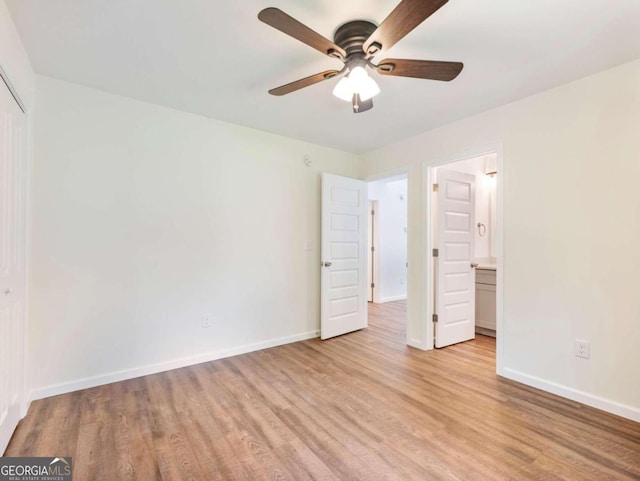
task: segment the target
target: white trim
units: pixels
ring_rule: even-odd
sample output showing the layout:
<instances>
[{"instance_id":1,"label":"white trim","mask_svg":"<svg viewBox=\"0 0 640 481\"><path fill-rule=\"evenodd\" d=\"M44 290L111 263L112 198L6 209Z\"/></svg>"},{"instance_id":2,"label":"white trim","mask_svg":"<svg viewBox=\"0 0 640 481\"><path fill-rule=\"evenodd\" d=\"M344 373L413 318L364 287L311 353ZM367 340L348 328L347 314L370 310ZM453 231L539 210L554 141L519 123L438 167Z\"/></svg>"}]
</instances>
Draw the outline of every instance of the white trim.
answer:
<instances>
[{"instance_id":1,"label":"white trim","mask_svg":"<svg viewBox=\"0 0 640 481\"><path fill-rule=\"evenodd\" d=\"M424 212L424 218L423 223L425 230L425 240L426 240L423 270L425 274L423 281L423 285L425 289L425 311L423 315L424 322L426 327L424 331L425 335L423 342L426 350L434 349L435 341L435 336L432 318L435 309L434 302L434 290L433 281L435 273L432 251L434 244L432 222L433 197L432 188L434 177L433 167L425 160L423 167L423 188L424 196L423 200Z\"/></svg>"},{"instance_id":2,"label":"white trim","mask_svg":"<svg viewBox=\"0 0 640 481\"><path fill-rule=\"evenodd\" d=\"M391 302L401 300L405 300L407 299L407 295L405 293L404 295L392 296L382 298L377 302L382 303Z\"/></svg>"},{"instance_id":3,"label":"white trim","mask_svg":"<svg viewBox=\"0 0 640 481\"><path fill-rule=\"evenodd\" d=\"M176 359L148 365L117 371L43 387L30 391L28 405L34 400L71 392L157 373L207 362L291 343L319 337L319 331L315 330L298 334L240 346Z\"/></svg>"},{"instance_id":4,"label":"white trim","mask_svg":"<svg viewBox=\"0 0 640 481\"><path fill-rule=\"evenodd\" d=\"M422 271L424 276L421 280L421 289L425 289L424 300L421 305L420 318L424 327L421 333L421 338L415 346L423 350L430 350L434 349L434 326L432 321L433 303L433 297L431 293L433 290L430 280L434 277L433 262L433 258L427 247L433 243L431 226L432 190L431 186L433 182L432 177L432 169L428 166L428 161L424 161L422 167L422 196L423 218L421 224L421 233L420 246L425 246L425 251L423 254L423 267Z\"/></svg>"},{"instance_id":5,"label":"white trim","mask_svg":"<svg viewBox=\"0 0 640 481\"><path fill-rule=\"evenodd\" d=\"M30 406L29 391L29 387L31 379L31 367L29 361L29 343L30 295L30 278L32 226L33 213L32 198L32 183L34 163L35 118L33 113L37 103L37 99L32 99L29 109L25 111L27 125L26 132L26 179L25 194L26 198L25 215L25 251L24 264L25 268L24 299L25 304L23 313L24 317L23 331L23 367L24 371L21 398L21 418L25 417Z\"/></svg>"},{"instance_id":6,"label":"white trim","mask_svg":"<svg viewBox=\"0 0 640 481\"><path fill-rule=\"evenodd\" d=\"M429 167L437 167L452 163L470 159L487 155L495 154L502 151L502 144L500 143L481 146L475 149L469 149L469 150L453 154L450 156L444 157L431 162L425 160L425 164Z\"/></svg>"},{"instance_id":7,"label":"white trim","mask_svg":"<svg viewBox=\"0 0 640 481\"><path fill-rule=\"evenodd\" d=\"M375 248L372 254L374 269L372 280L373 284L374 284L372 300L373 303L378 303L382 302L380 298L380 276L379 243L380 235L378 222L379 214L379 200L367 200L373 208L375 214L372 220L374 230L373 237L373 244ZM372 269L369 264L366 269ZM367 289L371 289L369 285ZM368 189L368 182L367 187Z\"/></svg>"},{"instance_id":8,"label":"white trim","mask_svg":"<svg viewBox=\"0 0 640 481\"><path fill-rule=\"evenodd\" d=\"M504 318L504 289L505 283L504 279L505 267L504 232L505 232L504 209L504 198L506 173L503 152L503 147L500 143L495 149L497 160L497 171L498 171L496 188L497 196L496 216L497 220L496 237L496 255L497 259L496 280L496 374L502 375L504 368L504 334L506 331L506 322Z\"/></svg>"},{"instance_id":9,"label":"white trim","mask_svg":"<svg viewBox=\"0 0 640 481\"><path fill-rule=\"evenodd\" d=\"M422 350L428 350L421 340L416 338L412 339L409 339L407 343L409 347L411 347Z\"/></svg>"},{"instance_id":10,"label":"white trim","mask_svg":"<svg viewBox=\"0 0 640 481\"><path fill-rule=\"evenodd\" d=\"M434 274L432 252L434 245L433 233L431 228L432 222L432 196L433 170L437 167L459 161L491 154L496 154L498 172L497 195L497 228L496 232L497 238L496 248L497 264L496 309L496 374L502 374L503 370L504 349L502 332L505 332L504 317L504 219L503 200L505 181L503 149L502 143L498 143L473 149L431 162L427 160L423 162L423 205L425 209L423 222L426 229L426 249L423 268L426 276L423 280L423 285L427 291L426 295L425 310L423 317L426 326L425 331L424 350L434 349L434 331L432 321L432 316L434 309L434 301L431 293L433 285L432 281Z\"/></svg>"},{"instance_id":11,"label":"white trim","mask_svg":"<svg viewBox=\"0 0 640 481\"><path fill-rule=\"evenodd\" d=\"M553 382L534 376L529 375L513 369L505 367L501 376L560 396L610 413L615 414L640 423L640 408L638 408L607 399Z\"/></svg>"}]
</instances>

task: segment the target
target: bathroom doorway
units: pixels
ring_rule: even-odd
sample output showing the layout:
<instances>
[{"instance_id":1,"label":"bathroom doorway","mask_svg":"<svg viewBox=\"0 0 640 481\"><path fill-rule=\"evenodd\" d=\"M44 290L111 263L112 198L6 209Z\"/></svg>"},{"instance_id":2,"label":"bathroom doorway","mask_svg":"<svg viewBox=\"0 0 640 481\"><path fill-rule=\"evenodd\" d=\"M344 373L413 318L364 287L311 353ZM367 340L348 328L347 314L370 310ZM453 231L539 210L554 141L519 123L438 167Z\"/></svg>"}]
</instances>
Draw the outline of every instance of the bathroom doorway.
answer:
<instances>
[{"instance_id":1,"label":"bathroom doorway","mask_svg":"<svg viewBox=\"0 0 640 481\"><path fill-rule=\"evenodd\" d=\"M498 154L494 152L442 164L430 168L431 193L429 215L431 258L430 275L433 288L429 294L434 328L434 346L438 348L484 336L496 338L499 334L497 289L498 285L501 243L498 210L498 201L500 197L498 190Z\"/></svg>"}]
</instances>

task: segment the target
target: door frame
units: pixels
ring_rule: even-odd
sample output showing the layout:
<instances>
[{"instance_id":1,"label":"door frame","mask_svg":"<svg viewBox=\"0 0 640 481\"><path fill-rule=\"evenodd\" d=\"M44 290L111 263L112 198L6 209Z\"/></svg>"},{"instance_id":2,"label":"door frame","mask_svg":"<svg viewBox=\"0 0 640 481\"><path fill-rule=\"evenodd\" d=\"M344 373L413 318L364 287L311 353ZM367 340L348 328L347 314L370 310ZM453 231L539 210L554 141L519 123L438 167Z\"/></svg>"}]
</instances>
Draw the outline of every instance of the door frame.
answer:
<instances>
[{"instance_id":1,"label":"door frame","mask_svg":"<svg viewBox=\"0 0 640 481\"><path fill-rule=\"evenodd\" d=\"M372 300L368 302L376 303L380 302L379 292L378 287L379 289L379 236L377 216L378 216L378 200L368 200L368 209L369 207L368 217L369 221L368 226L368 236L371 236L371 242L368 242L368 254L371 256L370 263L368 258L367 269L368 270L367 277L369 283L369 274L373 274L370 280L374 285L375 287L371 288L369 284L367 287ZM372 209L376 214L372 216L370 212ZM372 252L371 250L372 244L375 248Z\"/></svg>"},{"instance_id":2,"label":"door frame","mask_svg":"<svg viewBox=\"0 0 640 481\"><path fill-rule=\"evenodd\" d=\"M435 336L432 318L434 311L434 277L435 271L431 252L435 245L432 226L433 222L433 207L432 186L436 168L445 166L455 162L492 154L496 154L497 167L498 171L496 189L497 204L496 209L496 255L497 259L496 286L496 371L498 375L503 375L504 343L503 339L504 325L504 219L503 199L506 175L502 144L496 144L466 151L431 162L423 161L423 204L425 210L423 223L426 227L426 252L423 269L425 273L424 286L426 286L426 310L424 318L427 326L426 331L426 350L434 349Z\"/></svg>"}]
</instances>

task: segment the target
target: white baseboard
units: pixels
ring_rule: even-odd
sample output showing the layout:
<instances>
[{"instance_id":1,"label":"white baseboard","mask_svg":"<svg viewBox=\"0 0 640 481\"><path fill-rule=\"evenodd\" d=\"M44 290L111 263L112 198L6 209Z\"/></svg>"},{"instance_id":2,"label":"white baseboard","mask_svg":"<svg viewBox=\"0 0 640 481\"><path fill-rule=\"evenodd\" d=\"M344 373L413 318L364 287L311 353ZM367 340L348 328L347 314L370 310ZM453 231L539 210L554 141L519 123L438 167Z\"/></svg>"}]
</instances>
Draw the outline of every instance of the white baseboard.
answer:
<instances>
[{"instance_id":1,"label":"white baseboard","mask_svg":"<svg viewBox=\"0 0 640 481\"><path fill-rule=\"evenodd\" d=\"M239 346L233 348L214 351L143 366L135 367L62 383L42 387L31 390L26 404L30 405L31 401L57 395L139 377L211 361L277 346L319 337L319 331L311 331L303 333L269 340L256 343Z\"/></svg>"},{"instance_id":2,"label":"white baseboard","mask_svg":"<svg viewBox=\"0 0 640 481\"><path fill-rule=\"evenodd\" d=\"M411 347L425 351L430 349L419 339L410 339L407 341L407 345Z\"/></svg>"},{"instance_id":3,"label":"white baseboard","mask_svg":"<svg viewBox=\"0 0 640 481\"><path fill-rule=\"evenodd\" d=\"M562 385L520 372L509 368L504 368L501 375L506 378L549 392L574 401L638 422L640 422L640 408L630 406Z\"/></svg>"},{"instance_id":4,"label":"white baseboard","mask_svg":"<svg viewBox=\"0 0 640 481\"><path fill-rule=\"evenodd\" d=\"M403 295L386 297L380 298L378 302L381 303L391 302L393 301L404 300L408 299L406 294Z\"/></svg>"}]
</instances>

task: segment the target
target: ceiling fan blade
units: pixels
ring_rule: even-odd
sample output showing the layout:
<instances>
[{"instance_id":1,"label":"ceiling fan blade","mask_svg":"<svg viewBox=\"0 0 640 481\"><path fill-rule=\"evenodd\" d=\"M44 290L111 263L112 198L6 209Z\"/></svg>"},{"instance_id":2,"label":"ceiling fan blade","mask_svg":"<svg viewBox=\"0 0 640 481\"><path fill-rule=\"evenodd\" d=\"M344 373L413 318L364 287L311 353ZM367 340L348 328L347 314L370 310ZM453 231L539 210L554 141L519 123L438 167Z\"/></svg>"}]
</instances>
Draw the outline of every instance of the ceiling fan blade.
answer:
<instances>
[{"instance_id":1,"label":"ceiling fan blade","mask_svg":"<svg viewBox=\"0 0 640 481\"><path fill-rule=\"evenodd\" d=\"M456 78L463 68L463 63L457 62L418 60L404 59L386 59L381 61L377 70L379 74L386 75L445 81L450 81Z\"/></svg>"},{"instance_id":2,"label":"ceiling fan blade","mask_svg":"<svg viewBox=\"0 0 640 481\"><path fill-rule=\"evenodd\" d=\"M363 45L363 50L367 55L372 56L389 49L396 43L445 4L449 0L402 0L396 7L370 36Z\"/></svg>"},{"instance_id":3,"label":"ceiling fan blade","mask_svg":"<svg viewBox=\"0 0 640 481\"><path fill-rule=\"evenodd\" d=\"M286 34L314 48L322 53L335 58L342 59L346 58L346 52L341 48L329 40L287 14L278 8L270 7L259 12L258 17L261 21Z\"/></svg>"},{"instance_id":4,"label":"ceiling fan blade","mask_svg":"<svg viewBox=\"0 0 640 481\"><path fill-rule=\"evenodd\" d=\"M303 88L320 82L336 76L342 71L336 70L328 70L284 85L273 89L269 90L270 95L282 96Z\"/></svg>"},{"instance_id":5,"label":"ceiling fan blade","mask_svg":"<svg viewBox=\"0 0 640 481\"><path fill-rule=\"evenodd\" d=\"M357 113L361 113L373 109L373 98L363 101L361 100L359 94L354 94L352 100L353 112L357 114Z\"/></svg>"}]
</instances>

